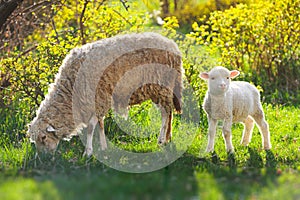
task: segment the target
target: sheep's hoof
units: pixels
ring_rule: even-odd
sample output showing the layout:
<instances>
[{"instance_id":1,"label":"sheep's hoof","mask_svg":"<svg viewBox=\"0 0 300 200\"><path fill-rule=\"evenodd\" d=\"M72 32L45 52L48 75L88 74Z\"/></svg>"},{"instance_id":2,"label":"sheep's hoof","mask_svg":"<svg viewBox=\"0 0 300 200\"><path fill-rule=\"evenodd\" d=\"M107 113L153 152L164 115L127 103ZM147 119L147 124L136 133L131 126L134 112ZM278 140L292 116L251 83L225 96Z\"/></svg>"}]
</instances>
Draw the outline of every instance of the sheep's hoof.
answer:
<instances>
[{"instance_id":1,"label":"sheep's hoof","mask_svg":"<svg viewBox=\"0 0 300 200\"><path fill-rule=\"evenodd\" d=\"M91 157L91 156L93 153L93 149L91 148L86 148L83 154L83 157L87 157L87 158Z\"/></svg>"},{"instance_id":2,"label":"sheep's hoof","mask_svg":"<svg viewBox=\"0 0 300 200\"><path fill-rule=\"evenodd\" d=\"M37 152L36 153L34 159L34 166L36 169L37 165L37 161L39 161L42 165L43 163L43 162Z\"/></svg>"},{"instance_id":3,"label":"sheep's hoof","mask_svg":"<svg viewBox=\"0 0 300 200\"><path fill-rule=\"evenodd\" d=\"M100 147L97 149L97 153L95 154L96 158L100 159L101 160L108 160L109 158L109 156L108 151L106 146L106 148Z\"/></svg>"},{"instance_id":4,"label":"sheep's hoof","mask_svg":"<svg viewBox=\"0 0 300 200\"><path fill-rule=\"evenodd\" d=\"M106 151L108 149L107 145L101 145L101 151Z\"/></svg>"},{"instance_id":5,"label":"sheep's hoof","mask_svg":"<svg viewBox=\"0 0 300 200\"><path fill-rule=\"evenodd\" d=\"M101 141L100 142L101 151L104 151L108 149L108 147L106 141L105 142Z\"/></svg>"}]
</instances>

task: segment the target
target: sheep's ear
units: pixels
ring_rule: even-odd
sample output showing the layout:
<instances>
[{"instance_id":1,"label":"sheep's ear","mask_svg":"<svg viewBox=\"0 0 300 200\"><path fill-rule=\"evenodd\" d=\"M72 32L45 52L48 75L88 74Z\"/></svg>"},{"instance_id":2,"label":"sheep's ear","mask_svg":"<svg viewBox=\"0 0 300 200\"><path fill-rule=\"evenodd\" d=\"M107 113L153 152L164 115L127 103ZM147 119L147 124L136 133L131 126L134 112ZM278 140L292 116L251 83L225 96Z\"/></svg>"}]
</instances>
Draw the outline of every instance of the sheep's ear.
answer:
<instances>
[{"instance_id":1,"label":"sheep's ear","mask_svg":"<svg viewBox=\"0 0 300 200\"><path fill-rule=\"evenodd\" d=\"M51 132L55 132L56 131L53 126L49 125L46 129L46 131L50 133Z\"/></svg>"},{"instance_id":2,"label":"sheep's ear","mask_svg":"<svg viewBox=\"0 0 300 200\"><path fill-rule=\"evenodd\" d=\"M230 78L234 78L238 76L240 73L238 70L233 70L231 71L230 72Z\"/></svg>"},{"instance_id":3,"label":"sheep's ear","mask_svg":"<svg viewBox=\"0 0 300 200\"><path fill-rule=\"evenodd\" d=\"M207 72L203 72L201 73L200 74L200 78L205 79L203 80L208 80L209 78L209 74Z\"/></svg>"}]
</instances>

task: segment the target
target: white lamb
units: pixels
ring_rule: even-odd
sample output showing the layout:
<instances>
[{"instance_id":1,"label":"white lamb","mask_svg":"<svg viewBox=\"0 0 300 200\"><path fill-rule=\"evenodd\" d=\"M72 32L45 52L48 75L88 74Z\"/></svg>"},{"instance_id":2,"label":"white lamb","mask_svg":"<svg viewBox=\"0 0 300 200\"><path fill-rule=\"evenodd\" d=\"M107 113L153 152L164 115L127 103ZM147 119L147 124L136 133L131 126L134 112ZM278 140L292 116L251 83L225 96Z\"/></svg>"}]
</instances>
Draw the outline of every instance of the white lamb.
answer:
<instances>
[{"instance_id":1,"label":"white lamb","mask_svg":"<svg viewBox=\"0 0 300 200\"><path fill-rule=\"evenodd\" d=\"M208 90L205 97L203 106L206 113L207 113L209 126L208 137L208 142L206 152L214 152L214 143L216 132L217 120L223 120L223 127L222 132L226 147L227 152L232 153L234 150L232 143L231 127L233 122L243 122L244 128L241 144L246 146L250 142L255 121L259 128L262 135L262 141L263 147L267 150L271 148L269 128L264 116L264 114L260 100L260 95L256 87L247 82L239 81L235 81L231 82L231 79L239 75L239 71L235 70L230 71L223 67L219 66L214 68L210 71L201 73L200 76L203 80L208 80Z\"/></svg>"},{"instance_id":2,"label":"white lamb","mask_svg":"<svg viewBox=\"0 0 300 200\"><path fill-rule=\"evenodd\" d=\"M85 155L90 156L93 152L92 142L94 130L97 124L101 125L99 133L101 148L106 150L107 146L104 131L104 118L108 111L113 106L123 108L131 105L138 104L146 100L150 100L159 105L162 110L162 123L158 143L163 144L167 142L171 139L172 111L181 112L182 70L182 61L181 54L175 42L156 33L142 33L138 34L128 34L102 40L73 49L63 62L56 77L55 81L49 89L47 96L40 106L35 117L29 126L29 132L31 139L36 145L38 151L54 153L60 140L68 138L76 134L82 128L88 128Z\"/></svg>"}]
</instances>

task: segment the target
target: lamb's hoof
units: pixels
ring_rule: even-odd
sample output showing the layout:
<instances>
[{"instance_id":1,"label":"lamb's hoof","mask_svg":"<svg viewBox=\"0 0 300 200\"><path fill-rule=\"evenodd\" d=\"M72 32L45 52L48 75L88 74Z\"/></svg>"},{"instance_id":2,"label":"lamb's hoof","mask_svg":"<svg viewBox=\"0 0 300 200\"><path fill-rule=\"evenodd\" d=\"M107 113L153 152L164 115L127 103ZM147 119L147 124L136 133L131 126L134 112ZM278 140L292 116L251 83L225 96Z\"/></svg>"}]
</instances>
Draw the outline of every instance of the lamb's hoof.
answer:
<instances>
[{"instance_id":1,"label":"lamb's hoof","mask_svg":"<svg viewBox=\"0 0 300 200\"><path fill-rule=\"evenodd\" d=\"M232 167L230 168L235 167L236 167L236 163L235 154L233 153L228 153L227 156L228 163L229 167Z\"/></svg>"},{"instance_id":2,"label":"lamb's hoof","mask_svg":"<svg viewBox=\"0 0 300 200\"><path fill-rule=\"evenodd\" d=\"M207 153L209 153L213 154L214 152L214 148L209 148L207 147L205 151Z\"/></svg>"},{"instance_id":3,"label":"lamb's hoof","mask_svg":"<svg viewBox=\"0 0 300 200\"><path fill-rule=\"evenodd\" d=\"M211 159L214 164L216 164L220 163L220 159L216 152L214 151L210 153L211 155Z\"/></svg>"},{"instance_id":4,"label":"lamb's hoof","mask_svg":"<svg viewBox=\"0 0 300 200\"><path fill-rule=\"evenodd\" d=\"M271 150L271 145L264 145L264 150Z\"/></svg>"},{"instance_id":5,"label":"lamb's hoof","mask_svg":"<svg viewBox=\"0 0 300 200\"><path fill-rule=\"evenodd\" d=\"M230 154L234 154L234 149L228 149L227 152L228 156Z\"/></svg>"},{"instance_id":6,"label":"lamb's hoof","mask_svg":"<svg viewBox=\"0 0 300 200\"><path fill-rule=\"evenodd\" d=\"M91 157L91 156L93 153L93 149L91 148L86 148L83 154L83 157L87 157L87 158Z\"/></svg>"},{"instance_id":7,"label":"lamb's hoof","mask_svg":"<svg viewBox=\"0 0 300 200\"><path fill-rule=\"evenodd\" d=\"M166 144L167 142L161 139L158 140L158 145L162 146Z\"/></svg>"},{"instance_id":8,"label":"lamb's hoof","mask_svg":"<svg viewBox=\"0 0 300 200\"><path fill-rule=\"evenodd\" d=\"M235 152L234 149L231 149L226 151L227 155L227 157L234 157L235 156Z\"/></svg>"}]
</instances>

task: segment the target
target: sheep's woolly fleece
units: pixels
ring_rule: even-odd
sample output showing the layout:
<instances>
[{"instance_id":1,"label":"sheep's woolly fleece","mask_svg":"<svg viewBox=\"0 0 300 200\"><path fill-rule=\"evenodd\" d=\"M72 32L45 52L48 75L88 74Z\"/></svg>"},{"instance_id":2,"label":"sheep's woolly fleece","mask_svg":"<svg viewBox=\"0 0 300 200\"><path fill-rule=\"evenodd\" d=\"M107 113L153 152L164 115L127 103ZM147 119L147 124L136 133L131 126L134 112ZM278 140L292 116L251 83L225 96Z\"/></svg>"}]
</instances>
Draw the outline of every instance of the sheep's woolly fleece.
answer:
<instances>
[{"instance_id":1,"label":"sheep's woolly fleece","mask_svg":"<svg viewBox=\"0 0 300 200\"><path fill-rule=\"evenodd\" d=\"M90 118L94 113L99 118L104 116L111 107L112 103L112 95L117 99L113 104L117 107L125 108L124 100L127 98L127 105L136 104L149 99L156 103L161 105L167 111L174 109L179 112L181 111L182 71L181 54L177 46L173 41L155 33L141 33L139 34L129 34L101 40L96 42L87 44L79 48L74 48L65 59L56 76L55 81L50 87L47 95L37 111L36 116L31 123L29 129L30 137L34 142L37 138L38 134L46 130L49 125L55 128L56 132L55 136L58 140L68 138L77 133L79 128L86 126ZM122 96L124 94L128 95L126 97Z\"/></svg>"}]
</instances>

